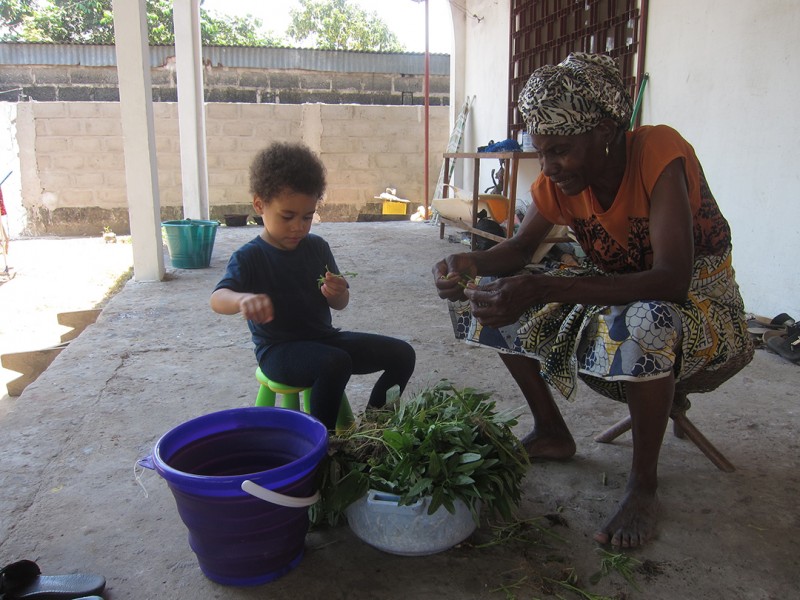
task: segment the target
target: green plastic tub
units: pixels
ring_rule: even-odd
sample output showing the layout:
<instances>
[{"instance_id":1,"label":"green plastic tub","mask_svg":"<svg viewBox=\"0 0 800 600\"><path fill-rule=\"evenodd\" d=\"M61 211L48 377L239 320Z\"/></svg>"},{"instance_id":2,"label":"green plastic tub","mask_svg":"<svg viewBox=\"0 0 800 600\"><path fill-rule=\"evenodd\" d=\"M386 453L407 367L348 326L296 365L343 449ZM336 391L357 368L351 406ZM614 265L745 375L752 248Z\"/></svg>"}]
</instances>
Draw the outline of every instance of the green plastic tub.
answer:
<instances>
[{"instance_id":1,"label":"green plastic tub","mask_svg":"<svg viewBox=\"0 0 800 600\"><path fill-rule=\"evenodd\" d=\"M173 267L183 269L196 269L209 267L217 229L220 223L217 221L186 219L161 222L165 235L170 258Z\"/></svg>"}]
</instances>

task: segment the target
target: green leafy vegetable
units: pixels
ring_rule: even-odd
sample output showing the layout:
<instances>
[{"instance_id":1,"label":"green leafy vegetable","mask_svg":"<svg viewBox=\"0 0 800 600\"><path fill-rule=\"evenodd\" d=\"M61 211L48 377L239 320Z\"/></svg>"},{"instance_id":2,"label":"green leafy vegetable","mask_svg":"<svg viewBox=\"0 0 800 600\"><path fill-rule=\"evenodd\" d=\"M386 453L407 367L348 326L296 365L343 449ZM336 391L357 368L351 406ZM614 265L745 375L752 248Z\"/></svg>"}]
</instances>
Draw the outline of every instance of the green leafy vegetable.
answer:
<instances>
[{"instance_id":1,"label":"green leafy vegetable","mask_svg":"<svg viewBox=\"0 0 800 600\"><path fill-rule=\"evenodd\" d=\"M331 273L335 276L344 278L346 277L355 278L359 273L346 271L341 273ZM323 284L324 286L326 274L330 271L327 265L325 267L325 272L317 280L318 286L321 288Z\"/></svg>"},{"instance_id":2,"label":"green leafy vegetable","mask_svg":"<svg viewBox=\"0 0 800 600\"><path fill-rule=\"evenodd\" d=\"M463 274L459 276L454 273L449 274L440 276L440 279L445 280L449 279L454 276L459 277L458 285L463 288L467 288L470 283L475 283L476 278Z\"/></svg>"},{"instance_id":3,"label":"green leafy vegetable","mask_svg":"<svg viewBox=\"0 0 800 600\"><path fill-rule=\"evenodd\" d=\"M526 452L511 429L518 421L509 414L498 414L490 395L470 388L458 389L446 380L410 398L395 402L389 401L384 409L369 410L352 430L331 438L328 458L321 468L321 500L311 511L312 523L337 524L345 508L371 489L400 496L400 505L409 505L426 496L431 498L428 511L432 515L441 505L454 514L456 500L462 500L470 509L476 521L481 506L508 519L520 501L522 480L529 464Z\"/></svg>"},{"instance_id":4,"label":"green leafy vegetable","mask_svg":"<svg viewBox=\"0 0 800 600\"><path fill-rule=\"evenodd\" d=\"M631 556L621 553L612 553L599 548L598 550L601 554L601 563L600 570L590 577L591 583L596 584L604 577L614 572L618 573L633 587L638 591L641 591L634 578L634 570L642 563Z\"/></svg>"}]
</instances>

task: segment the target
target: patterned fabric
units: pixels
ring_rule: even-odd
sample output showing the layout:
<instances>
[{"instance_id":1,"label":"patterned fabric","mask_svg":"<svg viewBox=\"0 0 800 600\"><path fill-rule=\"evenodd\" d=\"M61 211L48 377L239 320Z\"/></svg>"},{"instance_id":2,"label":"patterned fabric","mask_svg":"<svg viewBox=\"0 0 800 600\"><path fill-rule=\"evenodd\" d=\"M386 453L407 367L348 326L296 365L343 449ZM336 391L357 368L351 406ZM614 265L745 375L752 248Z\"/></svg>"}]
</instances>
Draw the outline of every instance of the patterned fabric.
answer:
<instances>
[{"instance_id":1,"label":"patterned fabric","mask_svg":"<svg viewBox=\"0 0 800 600\"><path fill-rule=\"evenodd\" d=\"M456 338L503 352L523 355L540 360L543 378L569 400L574 400L578 374L595 391L620 401L625 401L623 382L663 377L674 371L678 382L691 380L701 374L711 374L715 387L740 370L752 357L753 350L743 317L744 306L735 281L729 248L723 257L703 257L696 260L688 300L681 304L647 301L612 307L551 303L530 307L516 324L498 329L483 327L472 317L469 302L449 303ZM604 274L590 265L582 268L567 268L546 272L550 276L573 277ZM478 278L479 283L491 278ZM539 268L531 265L529 271Z\"/></svg>"},{"instance_id":2,"label":"patterned fabric","mask_svg":"<svg viewBox=\"0 0 800 600\"><path fill-rule=\"evenodd\" d=\"M572 53L558 65L548 65L535 70L519 95L518 108L527 126L528 132L533 135L571 135L583 133L592 129L605 117L611 118L624 129L628 129L632 113L633 103L622 81L620 72L613 58L603 55L580 53Z\"/></svg>"}]
</instances>

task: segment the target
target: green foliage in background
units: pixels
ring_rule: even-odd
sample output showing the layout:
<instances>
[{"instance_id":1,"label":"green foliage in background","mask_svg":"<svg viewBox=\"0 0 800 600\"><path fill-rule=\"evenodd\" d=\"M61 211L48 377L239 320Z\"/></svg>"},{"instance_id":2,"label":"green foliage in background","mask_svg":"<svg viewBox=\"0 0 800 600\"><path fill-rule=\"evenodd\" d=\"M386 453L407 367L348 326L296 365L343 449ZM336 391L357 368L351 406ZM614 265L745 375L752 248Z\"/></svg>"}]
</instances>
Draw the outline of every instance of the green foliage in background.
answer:
<instances>
[{"instance_id":1,"label":"green foliage in background","mask_svg":"<svg viewBox=\"0 0 800 600\"><path fill-rule=\"evenodd\" d=\"M0 15L2 30L0 41L11 42L114 44L114 32L112 0L13 0L0 0ZM201 41L206 45L265 46L282 45L281 41L272 34L261 32L262 22L252 16L238 17L210 13L201 8ZM174 45L173 0L146 0L148 38L151 45Z\"/></svg>"},{"instance_id":2,"label":"green foliage in background","mask_svg":"<svg viewBox=\"0 0 800 600\"><path fill-rule=\"evenodd\" d=\"M327 50L371 51L380 52L403 52L404 48L390 28L374 12L368 13L347 0L299 0L302 8L290 10L291 23L287 31L288 36L303 46Z\"/></svg>"},{"instance_id":3,"label":"green foliage in background","mask_svg":"<svg viewBox=\"0 0 800 600\"><path fill-rule=\"evenodd\" d=\"M288 30L283 36L264 30L262 21L250 15L242 17L207 11L201 8L201 44L206 45L249 46L289 46L295 43L315 49L385 52L403 52L404 48L386 24L374 13L368 13L345 0L300 0L303 9L291 11L292 21ZM0 0L0 42L114 44L114 33L112 0ZM151 45L174 45L173 0L146 0L148 39Z\"/></svg>"}]
</instances>

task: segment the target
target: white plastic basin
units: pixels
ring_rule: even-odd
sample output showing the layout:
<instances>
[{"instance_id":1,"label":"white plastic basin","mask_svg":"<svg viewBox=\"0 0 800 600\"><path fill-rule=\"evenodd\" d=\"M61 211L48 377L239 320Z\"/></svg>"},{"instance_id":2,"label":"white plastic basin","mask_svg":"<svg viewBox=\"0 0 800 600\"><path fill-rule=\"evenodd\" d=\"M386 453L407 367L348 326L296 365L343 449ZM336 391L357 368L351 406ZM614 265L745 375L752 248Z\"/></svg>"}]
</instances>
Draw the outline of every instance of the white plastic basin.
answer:
<instances>
[{"instance_id":1,"label":"white plastic basin","mask_svg":"<svg viewBox=\"0 0 800 600\"><path fill-rule=\"evenodd\" d=\"M388 553L409 556L434 554L448 549L463 541L473 533L476 528L476 524L467 505L458 499L455 504L456 510L454 515L442 506L432 515L427 515L430 498L424 498L411 505L403 506L398 505L399 496L371 490L366 495L346 508L346 515L351 529L358 538L370 545Z\"/></svg>"}]
</instances>

